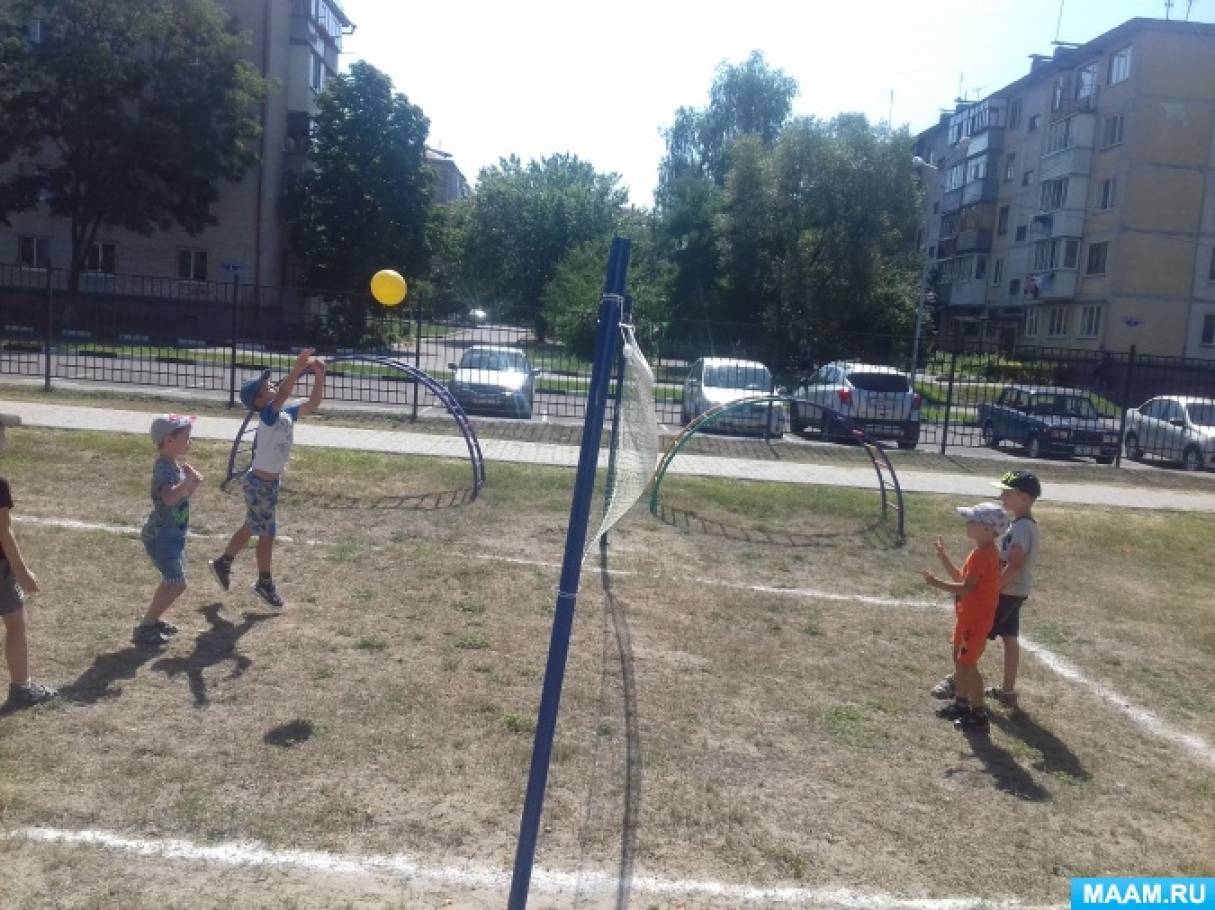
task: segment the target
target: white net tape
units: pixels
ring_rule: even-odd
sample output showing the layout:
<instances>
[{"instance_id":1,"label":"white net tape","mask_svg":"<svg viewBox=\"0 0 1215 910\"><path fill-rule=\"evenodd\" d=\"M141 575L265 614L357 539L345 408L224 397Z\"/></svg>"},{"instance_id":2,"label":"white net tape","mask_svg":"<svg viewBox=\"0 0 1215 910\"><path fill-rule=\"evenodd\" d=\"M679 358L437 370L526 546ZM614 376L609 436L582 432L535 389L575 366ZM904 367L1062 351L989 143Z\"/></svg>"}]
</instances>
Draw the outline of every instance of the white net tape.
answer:
<instances>
[{"instance_id":1,"label":"white net tape","mask_svg":"<svg viewBox=\"0 0 1215 910\"><path fill-rule=\"evenodd\" d=\"M644 493L655 470L659 452L658 422L654 403L654 377L651 369L640 349L631 326L621 324L624 361L623 387L619 407L618 432L613 445L614 451L608 452L608 475L606 481L606 510L600 527L587 541L584 557L598 546L600 538L622 518Z\"/></svg>"}]
</instances>

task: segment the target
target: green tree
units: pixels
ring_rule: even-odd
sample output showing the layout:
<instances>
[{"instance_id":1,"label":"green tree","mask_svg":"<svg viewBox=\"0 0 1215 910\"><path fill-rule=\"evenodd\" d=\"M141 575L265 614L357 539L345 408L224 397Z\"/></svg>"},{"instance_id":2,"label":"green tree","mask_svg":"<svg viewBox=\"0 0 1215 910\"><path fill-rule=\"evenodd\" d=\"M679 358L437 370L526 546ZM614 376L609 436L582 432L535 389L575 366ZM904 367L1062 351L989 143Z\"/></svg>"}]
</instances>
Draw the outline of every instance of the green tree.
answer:
<instances>
[{"instance_id":1,"label":"green tree","mask_svg":"<svg viewBox=\"0 0 1215 910\"><path fill-rule=\"evenodd\" d=\"M564 256L542 295L543 315L554 336L581 356L589 358L593 352L597 307L603 287L611 238L605 237L581 245ZM664 331L670 321L670 290L674 272L673 266L661 255L655 242L652 215L644 210L631 209L624 214L618 229L619 234L632 240L628 288L634 303L633 320L639 342L645 347L651 345Z\"/></svg>"},{"instance_id":2,"label":"green tree","mask_svg":"<svg viewBox=\"0 0 1215 910\"><path fill-rule=\"evenodd\" d=\"M318 102L309 168L298 184L298 219L293 230L293 244L305 264L305 285L318 290L348 292L330 312L341 341L361 341L373 303L366 290L371 276L383 267L397 269L411 282L426 276L429 265L429 221L434 176L425 159L425 143L430 125L422 110L395 91L388 76L362 60L328 83Z\"/></svg>"},{"instance_id":3,"label":"green tree","mask_svg":"<svg viewBox=\"0 0 1215 910\"><path fill-rule=\"evenodd\" d=\"M472 276L494 295L494 310L498 315L532 322L539 340L543 342L549 328L540 301L561 260L580 245L609 236L620 217L627 195L619 186L619 175L597 173L591 164L569 154L556 154L524 165L515 155L481 171L474 196L469 229L466 236L466 253Z\"/></svg>"},{"instance_id":4,"label":"green tree","mask_svg":"<svg viewBox=\"0 0 1215 910\"><path fill-rule=\"evenodd\" d=\"M242 58L250 41L213 0L12 0L0 14L0 165L18 159L22 165L0 182L0 218L45 204L53 215L69 219L71 239L70 288L75 290L89 250L102 226L122 228L145 235L177 225L194 234L217 222L211 211L221 180L237 181L256 160L259 125L254 113L265 84ZM41 41L29 41L26 28L35 17L42 21Z\"/></svg>"}]
</instances>

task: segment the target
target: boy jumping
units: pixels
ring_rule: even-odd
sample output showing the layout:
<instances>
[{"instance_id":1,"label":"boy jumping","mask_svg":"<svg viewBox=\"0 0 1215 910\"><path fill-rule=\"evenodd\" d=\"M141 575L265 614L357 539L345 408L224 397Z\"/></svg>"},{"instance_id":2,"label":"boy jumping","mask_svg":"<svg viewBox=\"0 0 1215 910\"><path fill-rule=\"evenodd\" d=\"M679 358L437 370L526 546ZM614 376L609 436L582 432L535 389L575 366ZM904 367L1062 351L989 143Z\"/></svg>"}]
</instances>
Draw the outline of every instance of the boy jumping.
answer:
<instances>
[{"instance_id":1,"label":"boy jumping","mask_svg":"<svg viewBox=\"0 0 1215 910\"><path fill-rule=\"evenodd\" d=\"M246 523L235 532L223 554L210 564L216 578L225 592L230 589L232 563L253 536L257 535L256 557L259 577L253 588L254 592L271 607L278 609L285 605L272 578L272 555L276 530L276 510L281 476L290 458L294 424L299 417L313 414L322 402L325 367L323 360L314 356L314 348L301 351L288 375L277 385L269 381L270 370L242 385L239 397L247 409L259 412L252 466L244 477L243 486L247 508ZM296 382L308 370L315 376L311 394L307 400L287 403Z\"/></svg>"}]
</instances>

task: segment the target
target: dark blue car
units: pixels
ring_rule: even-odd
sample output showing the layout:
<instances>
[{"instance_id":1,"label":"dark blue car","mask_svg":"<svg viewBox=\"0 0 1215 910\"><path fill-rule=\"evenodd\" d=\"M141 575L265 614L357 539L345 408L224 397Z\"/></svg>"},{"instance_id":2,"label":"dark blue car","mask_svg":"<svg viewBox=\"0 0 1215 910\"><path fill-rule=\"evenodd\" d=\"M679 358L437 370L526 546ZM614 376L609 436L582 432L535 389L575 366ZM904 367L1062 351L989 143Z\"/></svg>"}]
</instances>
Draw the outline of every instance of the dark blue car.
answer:
<instances>
[{"instance_id":1,"label":"dark blue car","mask_svg":"<svg viewBox=\"0 0 1215 910\"><path fill-rule=\"evenodd\" d=\"M1120 443L1118 421L1101 415L1086 392L1074 389L1021 386L1005 387L995 402L979 405L978 419L985 445L996 447L1003 441L1010 441L1023 447L1029 457L1064 456L1092 457L1100 464L1112 464Z\"/></svg>"}]
</instances>

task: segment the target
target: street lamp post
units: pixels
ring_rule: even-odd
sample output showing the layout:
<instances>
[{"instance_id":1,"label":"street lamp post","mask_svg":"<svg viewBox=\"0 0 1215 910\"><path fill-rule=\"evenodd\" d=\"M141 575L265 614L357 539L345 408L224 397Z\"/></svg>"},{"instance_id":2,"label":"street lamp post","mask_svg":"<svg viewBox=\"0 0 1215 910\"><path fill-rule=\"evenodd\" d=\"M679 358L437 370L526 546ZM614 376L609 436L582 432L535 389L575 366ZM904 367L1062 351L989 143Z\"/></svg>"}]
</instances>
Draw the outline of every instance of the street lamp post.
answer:
<instances>
[{"instance_id":1,"label":"street lamp post","mask_svg":"<svg viewBox=\"0 0 1215 910\"><path fill-rule=\"evenodd\" d=\"M926 264L921 274L921 288L918 296L910 373L913 391L918 369L918 361L924 304L931 292L927 289L927 279L929 266ZM914 156L911 163L916 168L926 168L936 171L940 169L919 156Z\"/></svg>"}]
</instances>

